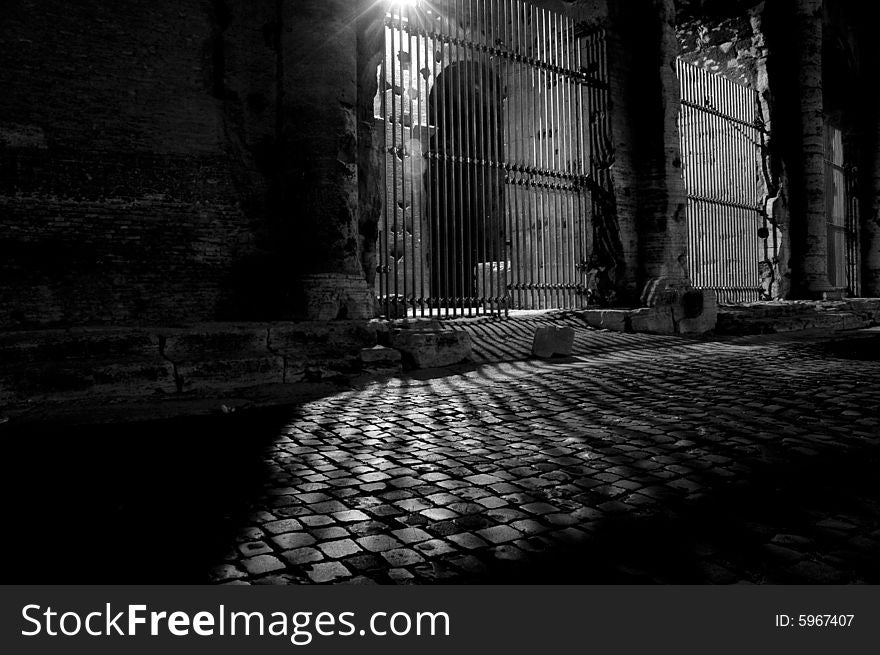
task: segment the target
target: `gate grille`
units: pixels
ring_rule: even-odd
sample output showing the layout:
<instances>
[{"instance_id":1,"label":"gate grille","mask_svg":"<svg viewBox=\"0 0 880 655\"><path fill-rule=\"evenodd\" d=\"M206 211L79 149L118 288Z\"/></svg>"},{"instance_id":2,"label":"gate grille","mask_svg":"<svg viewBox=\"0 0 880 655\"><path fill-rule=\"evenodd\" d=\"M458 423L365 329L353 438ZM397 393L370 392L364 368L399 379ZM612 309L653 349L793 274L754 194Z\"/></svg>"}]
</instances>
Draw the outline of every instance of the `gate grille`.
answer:
<instances>
[{"instance_id":1,"label":"gate grille","mask_svg":"<svg viewBox=\"0 0 880 655\"><path fill-rule=\"evenodd\" d=\"M681 88L681 145L684 177L688 195L689 275L695 287L716 290L719 301L730 303L756 301L768 296L770 289L762 283L772 269L778 246L778 232L768 221L762 207L761 158L762 131L756 91L678 60L678 72Z\"/></svg>"},{"instance_id":2,"label":"gate grille","mask_svg":"<svg viewBox=\"0 0 880 655\"><path fill-rule=\"evenodd\" d=\"M825 153L826 181L826 207L828 238L828 275L831 286L845 291L849 296L858 296L860 292L859 270L860 252L858 225L859 221L857 194L855 188L856 176L852 167L845 164L843 133L840 128L826 123Z\"/></svg>"},{"instance_id":3,"label":"gate grille","mask_svg":"<svg viewBox=\"0 0 880 655\"><path fill-rule=\"evenodd\" d=\"M577 34L573 20L518 0L436 0L432 2L390 2L385 19L385 52L380 70L376 114L385 132L385 197L378 239L377 296L385 317L505 314L511 309L574 308L586 304L586 264L591 232L591 188L595 188L599 162L591 154L607 130L607 80L603 33Z\"/></svg>"}]
</instances>

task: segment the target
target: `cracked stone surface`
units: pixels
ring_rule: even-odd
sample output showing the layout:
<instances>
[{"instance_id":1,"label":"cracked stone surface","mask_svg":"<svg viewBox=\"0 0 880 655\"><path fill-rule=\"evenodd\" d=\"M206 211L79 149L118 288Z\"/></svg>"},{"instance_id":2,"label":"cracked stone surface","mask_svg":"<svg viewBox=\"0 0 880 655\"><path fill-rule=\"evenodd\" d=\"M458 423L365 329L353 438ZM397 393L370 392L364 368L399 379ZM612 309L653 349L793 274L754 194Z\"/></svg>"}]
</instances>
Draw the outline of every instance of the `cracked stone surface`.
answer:
<instances>
[{"instance_id":1,"label":"cracked stone surface","mask_svg":"<svg viewBox=\"0 0 880 655\"><path fill-rule=\"evenodd\" d=\"M150 441L158 432L120 432L140 459L109 453L88 472L88 442L75 466L58 467L56 475L73 468L77 480L98 478L78 507L79 534L113 535L98 547L92 540L75 554L91 582L97 579L240 584L380 583L395 584L509 582L550 583L880 583L880 490L876 474L880 450L878 337L854 337L849 351L844 337L786 336L688 340L676 337L596 332L589 352L558 362L524 361L382 380L274 414L182 422L184 434L163 450ZM45 473L30 483L36 506L24 511L23 526L43 526L51 512L54 533L65 529L58 502L63 476L47 486ZM48 568L38 549L22 568L34 577L76 576L66 564ZM35 443L41 468L65 441Z\"/></svg>"}]
</instances>

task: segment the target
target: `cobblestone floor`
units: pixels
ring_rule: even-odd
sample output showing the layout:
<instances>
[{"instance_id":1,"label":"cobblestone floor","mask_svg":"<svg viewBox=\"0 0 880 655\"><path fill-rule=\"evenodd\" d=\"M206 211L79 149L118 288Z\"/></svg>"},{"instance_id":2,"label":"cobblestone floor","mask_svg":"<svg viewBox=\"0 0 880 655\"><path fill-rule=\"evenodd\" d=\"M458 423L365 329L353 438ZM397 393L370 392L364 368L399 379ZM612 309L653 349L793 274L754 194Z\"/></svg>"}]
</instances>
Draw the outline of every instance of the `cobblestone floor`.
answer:
<instances>
[{"instance_id":1,"label":"cobblestone floor","mask_svg":"<svg viewBox=\"0 0 880 655\"><path fill-rule=\"evenodd\" d=\"M52 482L39 474L30 487L43 506L25 516L40 532L21 536L41 540L42 550L18 543L13 561L32 578L170 582L203 581L233 584L503 582L558 583L880 583L880 438L878 334L830 342L825 338L767 337L720 341L591 332L574 359L515 362L381 381L268 416L187 421L183 438L120 430L101 439L139 444L102 457L83 481L75 466L55 465ZM69 435L36 456L43 464L52 452L62 461L79 436ZM73 489L57 488L59 470L65 484L74 479Z\"/></svg>"}]
</instances>

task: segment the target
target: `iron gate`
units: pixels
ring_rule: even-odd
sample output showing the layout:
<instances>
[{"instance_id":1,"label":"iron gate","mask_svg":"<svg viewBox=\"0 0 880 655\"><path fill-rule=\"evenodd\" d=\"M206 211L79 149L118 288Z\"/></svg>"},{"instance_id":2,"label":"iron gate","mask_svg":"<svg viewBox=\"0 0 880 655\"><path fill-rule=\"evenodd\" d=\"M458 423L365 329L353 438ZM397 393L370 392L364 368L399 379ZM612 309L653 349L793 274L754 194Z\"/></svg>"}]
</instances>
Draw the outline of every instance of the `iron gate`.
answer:
<instances>
[{"instance_id":1,"label":"iron gate","mask_svg":"<svg viewBox=\"0 0 880 655\"><path fill-rule=\"evenodd\" d=\"M689 276L695 287L716 290L719 301L728 303L756 301L766 297L770 290L762 281L772 277L779 237L778 231L768 221L762 205L762 124L756 92L747 87L679 60L678 73L681 89L681 109L680 128L684 178L688 196Z\"/></svg>"},{"instance_id":2,"label":"iron gate","mask_svg":"<svg viewBox=\"0 0 880 655\"><path fill-rule=\"evenodd\" d=\"M860 260L858 197L855 189L856 177L853 167L846 163L844 150L843 131L839 128L826 122L825 131L825 151L826 209L828 236L828 278L832 287L843 290L850 296L858 296L860 292L859 264Z\"/></svg>"},{"instance_id":3,"label":"iron gate","mask_svg":"<svg viewBox=\"0 0 880 655\"><path fill-rule=\"evenodd\" d=\"M376 293L386 317L506 314L509 309L572 308L586 305L587 252L591 235L591 186L596 186L597 164L591 154L607 129L607 73L603 32L576 33L573 20L518 0L390 1L385 19L385 52L380 70L376 114L384 129L386 158L384 207L379 233Z\"/></svg>"}]
</instances>

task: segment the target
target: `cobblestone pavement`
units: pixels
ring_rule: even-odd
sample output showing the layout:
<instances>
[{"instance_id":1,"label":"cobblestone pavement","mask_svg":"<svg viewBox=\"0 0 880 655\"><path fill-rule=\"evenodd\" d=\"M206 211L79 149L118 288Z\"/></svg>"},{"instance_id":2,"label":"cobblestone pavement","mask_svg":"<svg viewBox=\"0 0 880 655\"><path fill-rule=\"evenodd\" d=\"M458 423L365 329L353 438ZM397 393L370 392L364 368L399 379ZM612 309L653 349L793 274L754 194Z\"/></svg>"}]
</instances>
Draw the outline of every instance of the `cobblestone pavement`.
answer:
<instances>
[{"instance_id":1,"label":"cobblestone pavement","mask_svg":"<svg viewBox=\"0 0 880 655\"><path fill-rule=\"evenodd\" d=\"M721 341L591 332L574 359L514 362L385 380L273 414L184 421L163 431L113 428L101 437L64 434L63 439L27 441L34 472L17 493L36 500L18 515L21 541L9 541L11 569L31 581L208 582L235 584L501 582L554 583L880 583L880 423L878 381L880 335L867 333L830 343L827 338L766 337Z\"/></svg>"},{"instance_id":2,"label":"cobblestone pavement","mask_svg":"<svg viewBox=\"0 0 880 655\"><path fill-rule=\"evenodd\" d=\"M213 581L230 583L352 583L503 582L822 583L880 582L880 495L878 491L878 384L877 339L864 337L849 344L773 338L699 342L671 338L595 333L594 353L570 361L502 364L433 379L393 379L302 406L265 453L265 483L223 561L212 568Z\"/></svg>"}]
</instances>

